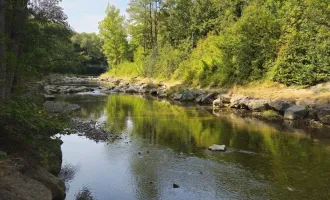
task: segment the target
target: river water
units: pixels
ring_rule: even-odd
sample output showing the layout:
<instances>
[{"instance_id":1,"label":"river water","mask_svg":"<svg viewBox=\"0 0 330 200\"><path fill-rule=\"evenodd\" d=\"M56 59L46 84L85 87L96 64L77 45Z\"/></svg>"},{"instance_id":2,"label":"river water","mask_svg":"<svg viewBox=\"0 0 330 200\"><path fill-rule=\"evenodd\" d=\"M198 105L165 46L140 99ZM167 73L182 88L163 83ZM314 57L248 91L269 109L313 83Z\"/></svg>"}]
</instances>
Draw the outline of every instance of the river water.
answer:
<instances>
[{"instance_id":1,"label":"river water","mask_svg":"<svg viewBox=\"0 0 330 200\"><path fill-rule=\"evenodd\" d=\"M180 105L138 96L120 95L73 95L62 97L63 100L81 105L82 109L76 113L81 118L107 123L107 129L115 134L122 134L124 139L105 142L99 142L77 135L62 136L63 166L62 174L67 186L67 199L129 200L138 199L142 200L157 199L184 200L205 199L209 200L218 199L330 199L330 132L326 129L298 128L287 122L267 123L251 117L242 118L233 114L225 113L214 114L211 108L192 105ZM229 149L225 152L210 152L206 148L213 144L225 144ZM177 184L180 188L174 188L172 184Z\"/></svg>"}]
</instances>

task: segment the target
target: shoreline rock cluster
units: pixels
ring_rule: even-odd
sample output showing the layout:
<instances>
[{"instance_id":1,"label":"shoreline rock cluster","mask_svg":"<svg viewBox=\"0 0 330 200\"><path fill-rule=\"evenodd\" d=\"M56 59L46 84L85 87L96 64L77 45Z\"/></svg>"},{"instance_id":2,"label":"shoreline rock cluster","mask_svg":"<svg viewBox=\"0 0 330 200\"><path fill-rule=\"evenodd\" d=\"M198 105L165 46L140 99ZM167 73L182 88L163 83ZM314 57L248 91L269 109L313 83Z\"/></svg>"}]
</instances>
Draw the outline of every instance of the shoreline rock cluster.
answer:
<instances>
[{"instance_id":1,"label":"shoreline rock cluster","mask_svg":"<svg viewBox=\"0 0 330 200\"><path fill-rule=\"evenodd\" d=\"M237 94L221 94L218 92L211 92L206 90L188 89L175 89L167 87L164 83L135 83L131 83L122 79L104 78L72 78L63 78L61 82L60 78L56 79L56 84L63 83L85 83L89 81L95 83L96 81L100 85L98 88L94 88L83 86L72 86L50 85L44 86L44 89L47 94L62 94L86 92L97 90L104 94L119 93L150 95L162 99L167 99L179 102L192 102L197 104L213 106L215 109L228 108L232 109L250 111L253 113L261 113L265 111L273 111L277 113L285 119L290 120L299 120L310 119L325 124L330 125L330 104L302 104L299 102L293 102L281 100L270 100L259 98L254 98Z\"/></svg>"},{"instance_id":2,"label":"shoreline rock cluster","mask_svg":"<svg viewBox=\"0 0 330 200\"><path fill-rule=\"evenodd\" d=\"M308 119L317 121L330 126L330 105L326 104L320 105L321 104L313 105L298 105L293 102L286 101L282 100L276 100L256 99L244 96L236 95L219 95L217 99L213 101L213 107L218 108L228 107L234 109L243 109L254 112L258 112L267 111L271 110L276 112L285 119L290 120L301 120Z\"/></svg>"}]
</instances>

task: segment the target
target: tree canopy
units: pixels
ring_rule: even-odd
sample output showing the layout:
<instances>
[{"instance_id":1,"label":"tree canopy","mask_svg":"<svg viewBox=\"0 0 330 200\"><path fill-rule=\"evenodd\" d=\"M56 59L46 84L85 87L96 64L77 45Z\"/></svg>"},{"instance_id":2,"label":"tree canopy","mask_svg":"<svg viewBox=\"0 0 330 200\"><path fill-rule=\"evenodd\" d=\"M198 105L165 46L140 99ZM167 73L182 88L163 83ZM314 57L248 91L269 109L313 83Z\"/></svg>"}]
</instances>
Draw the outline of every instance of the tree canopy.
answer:
<instances>
[{"instance_id":1,"label":"tree canopy","mask_svg":"<svg viewBox=\"0 0 330 200\"><path fill-rule=\"evenodd\" d=\"M163 77L182 80L190 84L206 86L220 86L228 84L244 84L252 81L271 80L290 85L313 85L330 79L330 61L329 57L330 27L330 8L326 0L290 0L286 1L274 0L170 0L131 0L127 11L129 16L126 21L112 5L108 7L107 16L99 27L104 39L104 51L113 66L109 73L114 73L122 75L136 74L158 78ZM119 51L117 53L111 52L110 49ZM130 50L133 56L122 56L129 55ZM114 40L114 34L119 38ZM128 54L123 53L128 48ZM120 49L117 45L123 45Z\"/></svg>"}]
</instances>

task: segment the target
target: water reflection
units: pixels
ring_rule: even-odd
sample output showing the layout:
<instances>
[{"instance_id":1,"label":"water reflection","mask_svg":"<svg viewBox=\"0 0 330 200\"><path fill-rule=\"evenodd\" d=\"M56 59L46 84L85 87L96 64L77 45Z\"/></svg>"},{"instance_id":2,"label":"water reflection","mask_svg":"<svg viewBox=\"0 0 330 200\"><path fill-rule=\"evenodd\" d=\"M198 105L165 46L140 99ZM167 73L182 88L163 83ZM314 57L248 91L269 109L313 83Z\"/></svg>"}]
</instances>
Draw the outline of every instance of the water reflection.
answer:
<instances>
[{"instance_id":1,"label":"water reflection","mask_svg":"<svg viewBox=\"0 0 330 200\"><path fill-rule=\"evenodd\" d=\"M94 196L93 198L91 191L88 189L90 188L84 187L75 195L76 198L74 199L79 200L94 200Z\"/></svg>"},{"instance_id":2,"label":"water reflection","mask_svg":"<svg viewBox=\"0 0 330 200\"><path fill-rule=\"evenodd\" d=\"M69 138L64 138L64 158L68 162L82 162L82 172L77 174L79 180L72 184L78 191L86 180L91 188L99 192L93 192L98 199L106 199L105 196L121 199L269 199L325 199L330 196L328 188L330 184L330 162L327 129L306 129L307 132L298 127L275 123L266 123L254 118L240 118L233 114L223 113L216 116L203 107L188 106L184 107L173 104L135 96L117 95L112 95L107 97L70 97L73 102L80 104L83 108L79 114L82 118L95 119L101 119L107 122L108 129L118 134L122 133L129 137L123 141L117 141L108 145L104 144L90 144L85 140ZM230 148L226 153L214 153L204 150L212 144L224 144ZM93 157L81 157L80 161L73 157L77 150L72 147L72 143L87 155L92 153ZM92 180L81 176L92 171L93 176ZM173 182L180 185L179 189L172 189ZM96 178L100 181L94 184L90 183ZM132 143L126 144L130 139ZM89 152L86 148L93 149Z\"/></svg>"}]
</instances>

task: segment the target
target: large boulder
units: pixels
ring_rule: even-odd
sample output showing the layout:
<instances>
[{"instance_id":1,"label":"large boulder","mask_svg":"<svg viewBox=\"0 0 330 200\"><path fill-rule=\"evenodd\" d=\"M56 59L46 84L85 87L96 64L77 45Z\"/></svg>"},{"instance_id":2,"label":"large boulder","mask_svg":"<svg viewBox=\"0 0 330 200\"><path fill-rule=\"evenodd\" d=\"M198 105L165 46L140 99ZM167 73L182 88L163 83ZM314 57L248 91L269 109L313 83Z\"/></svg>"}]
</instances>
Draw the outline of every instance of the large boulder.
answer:
<instances>
[{"instance_id":1,"label":"large boulder","mask_svg":"<svg viewBox=\"0 0 330 200\"><path fill-rule=\"evenodd\" d=\"M204 104L213 104L213 101L218 97L215 97L219 94L217 93L212 93L204 95L203 95L197 98L196 101L197 103Z\"/></svg>"},{"instance_id":2,"label":"large boulder","mask_svg":"<svg viewBox=\"0 0 330 200\"><path fill-rule=\"evenodd\" d=\"M216 107L224 107L226 104L230 104L231 96L229 95L219 95L219 97L215 100L213 102L213 106Z\"/></svg>"},{"instance_id":3,"label":"large boulder","mask_svg":"<svg viewBox=\"0 0 330 200\"><path fill-rule=\"evenodd\" d=\"M194 93L188 90L186 90L182 95L181 101L191 101L195 100L195 96Z\"/></svg>"},{"instance_id":4,"label":"large boulder","mask_svg":"<svg viewBox=\"0 0 330 200\"><path fill-rule=\"evenodd\" d=\"M313 119L317 120L325 124L326 124L330 125L330 104L322 104L320 105L316 105L311 107L309 111L309 117Z\"/></svg>"},{"instance_id":5,"label":"large boulder","mask_svg":"<svg viewBox=\"0 0 330 200\"><path fill-rule=\"evenodd\" d=\"M268 110L270 108L269 104L267 100L259 99L251 99L247 104L247 105L249 109L249 110L256 111L261 111Z\"/></svg>"},{"instance_id":6,"label":"large boulder","mask_svg":"<svg viewBox=\"0 0 330 200\"><path fill-rule=\"evenodd\" d=\"M330 125L330 108L325 108L327 109L322 109L317 112L317 115L320 121L325 124Z\"/></svg>"},{"instance_id":7,"label":"large boulder","mask_svg":"<svg viewBox=\"0 0 330 200\"><path fill-rule=\"evenodd\" d=\"M293 104L289 102L285 101L271 101L269 104L269 105L271 108L272 109L280 113L280 114L284 115L284 114L288 108L291 108L289 107L293 106Z\"/></svg>"},{"instance_id":8,"label":"large boulder","mask_svg":"<svg viewBox=\"0 0 330 200\"><path fill-rule=\"evenodd\" d=\"M0 199L13 200L33 200L37 199L44 200L49 200L53 199L60 200L65 200L65 186L63 182L53 175L42 168L38 165L32 159L27 162L27 161L21 158L13 157L9 157L4 160L0 162Z\"/></svg>"},{"instance_id":9,"label":"large boulder","mask_svg":"<svg viewBox=\"0 0 330 200\"><path fill-rule=\"evenodd\" d=\"M230 106L231 108L242 109L248 109L248 105L250 102L250 97L240 95L236 95L232 97L230 101Z\"/></svg>"},{"instance_id":10,"label":"large boulder","mask_svg":"<svg viewBox=\"0 0 330 200\"><path fill-rule=\"evenodd\" d=\"M174 100L178 101L182 99L183 95L184 94L179 94L177 93L173 95L173 100Z\"/></svg>"},{"instance_id":11,"label":"large boulder","mask_svg":"<svg viewBox=\"0 0 330 200\"><path fill-rule=\"evenodd\" d=\"M295 120L299 119L303 119L308 115L308 111L305 107L297 106L293 106L289 108L285 111L284 118L286 119Z\"/></svg>"}]
</instances>

